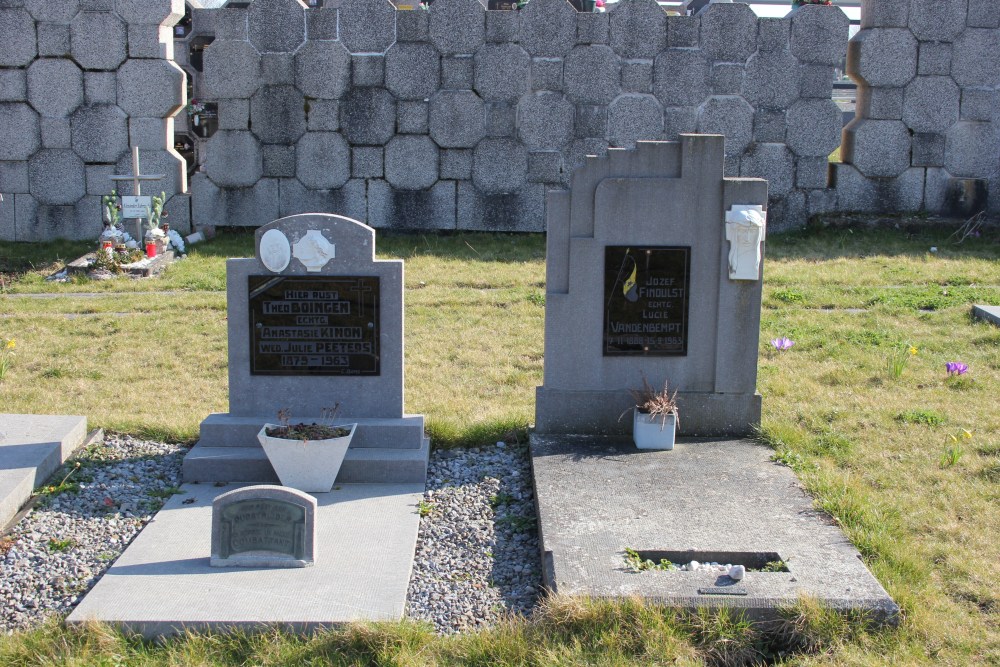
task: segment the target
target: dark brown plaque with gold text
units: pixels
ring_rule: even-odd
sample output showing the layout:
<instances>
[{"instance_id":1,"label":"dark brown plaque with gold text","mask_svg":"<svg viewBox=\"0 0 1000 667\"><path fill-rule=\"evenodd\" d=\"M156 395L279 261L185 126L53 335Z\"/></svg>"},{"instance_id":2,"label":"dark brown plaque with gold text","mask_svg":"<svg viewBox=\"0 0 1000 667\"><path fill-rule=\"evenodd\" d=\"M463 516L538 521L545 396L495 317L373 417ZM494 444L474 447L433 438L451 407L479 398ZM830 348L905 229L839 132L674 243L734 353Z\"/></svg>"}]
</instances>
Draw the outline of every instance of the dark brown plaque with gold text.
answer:
<instances>
[{"instance_id":1,"label":"dark brown plaque with gold text","mask_svg":"<svg viewBox=\"0 0 1000 667\"><path fill-rule=\"evenodd\" d=\"M691 248L658 246L605 246L603 356L683 356L687 354L688 330L688 302Z\"/></svg>"},{"instance_id":2,"label":"dark brown plaque with gold text","mask_svg":"<svg viewBox=\"0 0 1000 667\"><path fill-rule=\"evenodd\" d=\"M249 276L249 314L251 375L309 375L376 376L380 374L379 351L379 278L375 276L297 277Z\"/></svg>"}]
</instances>

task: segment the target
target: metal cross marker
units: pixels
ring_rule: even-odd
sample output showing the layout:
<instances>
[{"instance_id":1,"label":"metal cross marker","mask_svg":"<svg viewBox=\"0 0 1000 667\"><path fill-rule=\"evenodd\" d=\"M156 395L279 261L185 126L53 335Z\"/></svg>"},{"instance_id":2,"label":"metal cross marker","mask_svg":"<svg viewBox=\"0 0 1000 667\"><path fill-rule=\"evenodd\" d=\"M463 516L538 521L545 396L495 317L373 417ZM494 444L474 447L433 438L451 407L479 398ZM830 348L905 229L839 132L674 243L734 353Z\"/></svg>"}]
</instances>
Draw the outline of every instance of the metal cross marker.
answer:
<instances>
[{"instance_id":1,"label":"metal cross marker","mask_svg":"<svg viewBox=\"0 0 1000 667\"><path fill-rule=\"evenodd\" d=\"M145 180L152 181L163 179L165 175L161 174L157 175L144 175L140 173L139 158L139 150L138 146L134 146L132 150L132 175L113 175L109 178L114 181L132 181L133 185L133 196L141 196L141 181ZM142 239L141 226L141 218L136 218L137 232L136 241L140 243Z\"/></svg>"}]
</instances>

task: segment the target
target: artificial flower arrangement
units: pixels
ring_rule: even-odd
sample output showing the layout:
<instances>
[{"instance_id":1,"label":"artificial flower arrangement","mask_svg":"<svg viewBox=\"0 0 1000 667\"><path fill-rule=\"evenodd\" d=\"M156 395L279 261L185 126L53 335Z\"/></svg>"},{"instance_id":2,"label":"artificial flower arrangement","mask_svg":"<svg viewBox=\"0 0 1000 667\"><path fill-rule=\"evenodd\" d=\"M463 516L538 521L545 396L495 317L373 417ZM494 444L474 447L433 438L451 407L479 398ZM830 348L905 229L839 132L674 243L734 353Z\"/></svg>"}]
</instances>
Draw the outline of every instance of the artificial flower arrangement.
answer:
<instances>
[{"instance_id":1,"label":"artificial flower arrangement","mask_svg":"<svg viewBox=\"0 0 1000 667\"><path fill-rule=\"evenodd\" d=\"M808 5L818 5L829 6L833 5L832 0L792 0L792 7L798 7Z\"/></svg>"}]
</instances>

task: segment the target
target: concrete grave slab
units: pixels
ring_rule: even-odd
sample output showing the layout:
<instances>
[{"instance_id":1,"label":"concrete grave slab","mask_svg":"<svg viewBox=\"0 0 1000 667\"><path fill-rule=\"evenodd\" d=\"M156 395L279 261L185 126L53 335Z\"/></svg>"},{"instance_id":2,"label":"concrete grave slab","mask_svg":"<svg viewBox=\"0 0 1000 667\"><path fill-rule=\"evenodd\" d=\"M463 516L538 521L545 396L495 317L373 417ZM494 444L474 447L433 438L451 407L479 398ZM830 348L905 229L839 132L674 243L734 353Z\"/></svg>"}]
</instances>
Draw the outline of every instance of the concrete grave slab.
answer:
<instances>
[{"instance_id":1,"label":"concrete grave slab","mask_svg":"<svg viewBox=\"0 0 1000 667\"><path fill-rule=\"evenodd\" d=\"M976 317L1000 326L1000 306L976 305L973 309L973 313Z\"/></svg>"},{"instance_id":2,"label":"concrete grave slab","mask_svg":"<svg viewBox=\"0 0 1000 667\"><path fill-rule=\"evenodd\" d=\"M0 527L4 526L13 518L28 499L34 489L44 483L55 470L83 443L87 433L86 417L80 416L57 416L14 414L0 414Z\"/></svg>"},{"instance_id":3,"label":"concrete grave slab","mask_svg":"<svg viewBox=\"0 0 1000 667\"><path fill-rule=\"evenodd\" d=\"M418 505L424 489L423 483L402 484L346 484L328 493L316 494L316 561L312 567L263 570L256 568L216 568L210 567L212 500L220 494L240 487L184 484L180 494L173 496L69 616L66 623L77 626L96 619L151 637L177 634L184 629L261 629L275 625L302 632L359 620L396 620L402 618L419 523Z\"/></svg>"},{"instance_id":4,"label":"concrete grave slab","mask_svg":"<svg viewBox=\"0 0 1000 667\"><path fill-rule=\"evenodd\" d=\"M774 620L780 606L794 605L803 593L838 611L856 610L869 613L873 621L895 623L900 610L865 566L858 551L826 516L815 509L791 469L769 461L772 450L748 440L680 439L672 452L640 451L626 438L533 434L530 440L545 585L555 593L603 598L640 597L660 604L687 609L730 607L746 612L752 620ZM759 570L766 562L781 560L788 572L749 571L739 584L725 575L704 571L633 571L624 560L627 547L656 562L662 557L682 564L690 561L744 564Z\"/></svg>"}]
</instances>

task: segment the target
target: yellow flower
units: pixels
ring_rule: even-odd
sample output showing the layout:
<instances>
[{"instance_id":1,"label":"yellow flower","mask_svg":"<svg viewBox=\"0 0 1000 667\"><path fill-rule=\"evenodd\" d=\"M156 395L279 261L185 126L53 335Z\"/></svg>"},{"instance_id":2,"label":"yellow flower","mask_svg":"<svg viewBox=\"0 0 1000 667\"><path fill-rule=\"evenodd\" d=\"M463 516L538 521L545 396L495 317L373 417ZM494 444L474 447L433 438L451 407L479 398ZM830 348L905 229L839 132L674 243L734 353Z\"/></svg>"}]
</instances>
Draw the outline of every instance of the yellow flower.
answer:
<instances>
[{"instance_id":1,"label":"yellow flower","mask_svg":"<svg viewBox=\"0 0 1000 667\"><path fill-rule=\"evenodd\" d=\"M914 346L909 346L909 351L910 355L915 355L918 353L918 349Z\"/></svg>"},{"instance_id":2,"label":"yellow flower","mask_svg":"<svg viewBox=\"0 0 1000 667\"><path fill-rule=\"evenodd\" d=\"M12 349L16 347L15 339L11 339L7 342L6 347L8 349Z\"/></svg>"},{"instance_id":3,"label":"yellow flower","mask_svg":"<svg viewBox=\"0 0 1000 667\"><path fill-rule=\"evenodd\" d=\"M967 439L971 439L973 437L972 433L968 430L963 428L962 432L963 438Z\"/></svg>"}]
</instances>

